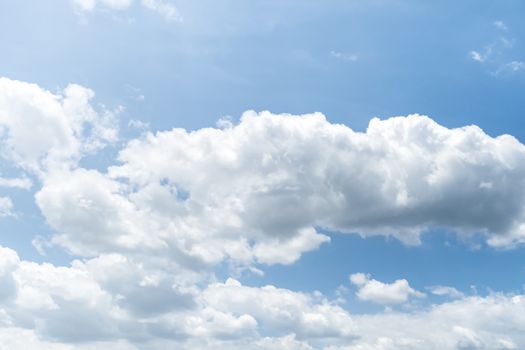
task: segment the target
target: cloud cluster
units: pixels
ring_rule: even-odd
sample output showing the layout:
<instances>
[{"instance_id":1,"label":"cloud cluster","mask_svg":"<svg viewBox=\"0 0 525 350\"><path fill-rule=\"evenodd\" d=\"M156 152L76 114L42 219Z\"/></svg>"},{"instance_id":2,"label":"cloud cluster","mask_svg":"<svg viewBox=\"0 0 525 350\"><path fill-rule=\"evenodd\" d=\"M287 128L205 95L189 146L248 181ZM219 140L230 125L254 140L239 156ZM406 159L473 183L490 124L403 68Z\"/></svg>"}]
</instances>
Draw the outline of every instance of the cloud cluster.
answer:
<instances>
[{"instance_id":1,"label":"cloud cluster","mask_svg":"<svg viewBox=\"0 0 525 350\"><path fill-rule=\"evenodd\" d=\"M366 236L387 234L409 244L418 244L421 233L434 228L448 229L465 239L479 233L493 246L512 247L525 242L525 146L509 135L491 137L475 126L449 129L422 115L372 120L366 132L356 132L343 125L331 124L319 113L299 116L246 112L238 123L221 123L221 127L188 131L181 129L140 135L122 147L115 163L105 170L86 168L83 158L116 141L118 136L114 113L92 106L93 91L74 84L55 94L32 84L1 78L0 82L0 156L20 173L0 180L0 186L34 190L36 204L54 233L51 242L39 241L41 248L55 243L79 257L66 267L23 260L12 249L0 248L0 344L11 349L147 349L166 348L189 349L477 349L515 349L525 346L524 296L516 295L465 296L450 287L428 287L433 294L449 296L457 300L405 312L387 312L369 315L351 315L340 303L317 292L307 293L272 286L247 286L233 278L216 278L217 267L258 271L271 264L289 264L331 240L325 230ZM363 273L350 276L360 299L382 304L400 304L424 296L404 279L385 284ZM0 213L10 213L13 205L8 197L0 197Z\"/></svg>"},{"instance_id":2,"label":"cloud cluster","mask_svg":"<svg viewBox=\"0 0 525 350\"><path fill-rule=\"evenodd\" d=\"M44 341L71 343L114 341L125 339L132 342L149 342L159 338L168 342L184 344L200 338L204 341L220 341L233 342L258 340L260 331L282 337L294 337L285 341L293 344L296 337L303 340L334 337L345 338L352 334L353 322L346 311L322 297L269 286L261 287L248 287L230 278L224 283L211 283L201 288L195 282L195 277L176 270L170 270L139 262L118 254L105 255L85 261L76 260L68 267L60 267L49 264L39 264L21 260L13 250L0 248L0 280L3 286L0 298L1 317L6 326L23 329L31 329Z\"/></svg>"},{"instance_id":3,"label":"cloud cluster","mask_svg":"<svg viewBox=\"0 0 525 350\"><path fill-rule=\"evenodd\" d=\"M93 349L99 346L118 349L149 349L171 347L182 349L312 349L337 350L378 349L437 349L446 350L469 349L517 349L525 346L525 337L521 331L525 325L525 296L494 294L483 297L471 296L410 312L391 312L350 316L348 312L319 293L301 293L272 286L248 287L231 278L223 282L195 284L194 277L148 265L117 254L105 255L89 260L75 260L70 266L60 267L49 264L38 264L22 260L10 249L0 248L0 280L3 286L0 298L0 342L12 349L34 348L39 349Z\"/></svg>"}]
</instances>

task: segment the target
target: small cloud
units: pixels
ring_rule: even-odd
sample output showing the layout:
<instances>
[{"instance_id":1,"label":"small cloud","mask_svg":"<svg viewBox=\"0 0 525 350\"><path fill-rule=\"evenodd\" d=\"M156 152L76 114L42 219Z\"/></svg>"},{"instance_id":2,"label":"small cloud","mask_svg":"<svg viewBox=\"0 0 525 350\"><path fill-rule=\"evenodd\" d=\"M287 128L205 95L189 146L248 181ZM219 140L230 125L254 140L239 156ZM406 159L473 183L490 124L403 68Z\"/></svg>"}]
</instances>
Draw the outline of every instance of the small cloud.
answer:
<instances>
[{"instance_id":1,"label":"small cloud","mask_svg":"<svg viewBox=\"0 0 525 350\"><path fill-rule=\"evenodd\" d=\"M84 12L91 12L100 9L108 11L108 10L121 11L127 10L134 4L134 0L70 0L76 11L80 14ZM163 17L168 21L173 22L182 22L182 17L174 5L164 0L139 0L142 7L155 12Z\"/></svg>"},{"instance_id":2,"label":"small cloud","mask_svg":"<svg viewBox=\"0 0 525 350\"><path fill-rule=\"evenodd\" d=\"M357 54L353 53L346 53L334 51L331 51L330 54L332 57L343 60L348 61L357 61L359 58Z\"/></svg>"},{"instance_id":3,"label":"small cloud","mask_svg":"<svg viewBox=\"0 0 525 350\"><path fill-rule=\"evenodd\" d=\"M439 286L433 286L426 288L433 294L439 296L447 296L451 298L458 299L464 297L464 294L456 289L452 287L447 286L443 286L437 285Z\"/></svg>"},{"instance_id":4,"label":"small cloud","mask_svg":"<svg viewBox=\"0 0 525 350\"><path fill-rule=\"evenodd\" d=\"M512 61L501 65L493 74L495 76L500 76L511 75L519 73L525 71L525 62L521 61Z\"/></svg>"},{"instance_id":5,"label":"small cloud","mask_svg":"<svg viewBox=\"0 0 525 350\"><path fill-rule=\"evenodd\" d=\"M144 122L140 120L130 120L128 123L128 127L141 130L146 130L150 128L150 124L148 122Z\"/></svg>"},{"instance_id":6,"label":"small cloud","mask_svg":"<svg viewBox=\"0 0 525 350\"><path fill-rule=\"evenodd\" d=\"M231 116L224 116L226 117L222 117L216 122L216 126L220 129L229 129L233 128L234 124L233 124Z\"/></svg>"},{"instance_id":7,"label":"small cloud","mask_svg":"<svg viewBox=\"0 0 525 350\"><path fill-rule=\"evenodd\" d=\"M49 241L49 240L42 236L38 235L31 241L32 246L37 250L37 252L42 256L46 256L46 250L54 245Z\"/></svg>"},{"instance_id":8,"label":"small cloud","mask_svg":"<svg viewBox=\"0 0 525 350\"><path fill-rule=\"evenodd\" d=\"M493 25L499 29L506 31L508 30L508 28L504 22L500 20L493 22Z\"/></svg>"},{"instance_id":9,"label":"small cloud","mask_svg":"<svg viewBox=\"0 0 525 350\"><path fill-rule=\"evenodd\" d=\"M480 52L474 50L470 52L471 58L476 61L480 62L484 62L485 58Z\"/></svg>"},{"instance_id":10,"label":"small cloud","mask_svg":"<svg viewBox=\"0 0 525 350\"><path fill-rule=\"evenodd\" d=\"M486 62L489 59L493 52L492 47L488 46L490 47L486 47L484 51L482 52L474 50L473 49L470 53L471 58L475 61L482 63Z\"/></svg>"},{"instance_id":11,"label":"small cloud","mask_svg":"<svg viewBox=\"0 0 525 350\"><path fill-rule=\"evenodd\" d=\"M13 204L10 198L8 197L0 197L0 217L5 217L14 216L13 212L12 214Z\"/></svg>"},{"instance_id":12,"label":"small cloud","mask_svg":"<svg viewBox=\"0 0 525 350\"><path fill-rule=\"evenodd\" d=\"M481 63L487 66L491 75L495 77L502 75L509 75L525 70L525 62L518 60L509 61L508 53L515 45L515 38L501 35L483 48L482 50L472 50L469 52L470 58L474 61ZM492 24L499 29L507 32L509 29L503 21L496 21Z\"/></svg>"},{"instance_id":13,"label":"small cloud","mask_svg":"<svg viewBox=\"0 0 525 350\"><path fill-rule=\"evenodd\" d=\"M517 72L522 70L525 69L525 63L521 61L514 61L507 63L505 66L507 69L513 72Z\"/></svg>"},{"instance_id":14,"label":"small cloud","mask_svg":"<svg viewBox=\"0 0 525 350\"><path fill-rule=\"evenodd\" d=\"M362 273L356 273L349 276L351 283L357 286L358 290L356 294L359 299L385 305L390 304L401 304L407 302L410 297L424 298L425 294L416 290L411 287L406 279L401 279L397 280L392 283L386 283L373 279L369 275Z\"/></svg>"},{"instance_id":15,"label":"small cloud","mask_svg":"<svg viewBox=\"0 0 525 350\"><path fill-rule=\"evenodd\" d=\"M18 188L21 189L28 190L32 187L32 183L31 180L26 177L16 178L8 178L0 177L0 187Z\"/></svg>"},{"instance_id":16,"label":"small cloud","mask_svg":"<svg viewBox=\"0 0 525 350\"><path fill-rule=\"evenodd\" d=\"M141 0L142 6L157 13L162 16L168 21L173 22L182 22L182 17L179 13L178 9L172 4L161 0Z\"/></svg>"}]
</instances>

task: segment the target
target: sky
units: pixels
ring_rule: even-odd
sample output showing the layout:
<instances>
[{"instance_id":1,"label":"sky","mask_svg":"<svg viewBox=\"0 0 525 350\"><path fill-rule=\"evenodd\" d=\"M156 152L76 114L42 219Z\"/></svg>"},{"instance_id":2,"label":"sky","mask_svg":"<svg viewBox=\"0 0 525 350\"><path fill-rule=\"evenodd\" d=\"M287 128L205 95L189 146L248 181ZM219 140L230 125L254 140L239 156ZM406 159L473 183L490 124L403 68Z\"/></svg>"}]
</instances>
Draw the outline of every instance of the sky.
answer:
<instances>
[{"instance_id":1,"label":"sky","mask_svg":"<svg viewBox=\"0 0 525 350\"><path fill-rule=\"evenodd\" d=\"M525 109L525 48L524 3L517 0L500 1L330 0L199 0L24 0L0 2L0 311L0 350L7 349L197 349L311 350L486 349L525 349L525 130L521 127Z\"/></svg>"}]
</instances>

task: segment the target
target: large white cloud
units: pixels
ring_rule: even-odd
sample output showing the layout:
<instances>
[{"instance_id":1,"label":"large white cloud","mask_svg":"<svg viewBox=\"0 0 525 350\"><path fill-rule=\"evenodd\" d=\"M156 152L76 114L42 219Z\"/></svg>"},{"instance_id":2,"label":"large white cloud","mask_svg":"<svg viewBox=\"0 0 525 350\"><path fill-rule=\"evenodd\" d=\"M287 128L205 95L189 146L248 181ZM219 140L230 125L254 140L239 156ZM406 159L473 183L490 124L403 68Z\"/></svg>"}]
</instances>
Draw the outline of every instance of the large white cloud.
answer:
<instances>
[{"instance_id":1,"label":"large white cloud","mask_svg":"<svg viewBox=\"0 0 525 350\"><path fill-rule=\"evenodd\" d=\"M298 116L246 112L237 126L224 129L209 128L190 132L180 129L152 134L130 141L118 156L121 164L109 168L107 173L79 169L48 175L37 197L38 204L51 226L59 232L54 241L78 254L89 255L111 251L153 251L174 256L183 263L195 265L215 264L229 257L240 264L263 263L293 263L302 253L315 249L329 239L318 230L322 228L363 235L390 235L410 244L418 244L421 233L431 228L446 228L463 237L478 234L484 235L490 245L509 247L525 241L524 211L525 195L525 146L509 135L493 138L474 126L450 130L423 116L398 117L385 120L373 119L365 133L355 132L343 125L330 124L321 114Z\"/></svg>"},{"instance_id":2,"label":"large white cloud","mask_svg":"<svg viewBox=\"0 0 525 350\"><path fill-rule=\"evenodd\" d=\"M321 296L295 292L270 286L260 287L249 287L241 285L238 281L230 279L223 283L214 283L200 287L196 283L203 280L169 270L164 263L161 267L134 261L121 255L112 254L85 261L76 260L69 266L56 266L49 264L38 264L20 259L12 249L0 248L0 280L3 286L0 298L0 319L15 332L23 332L16 329L31 329L37 339L59 343L112 342L125 339L131 344L155 342L159 339L182 345L200 338L207 344L224 341L232 343L252 341L270 345L270 339L260 334L280 335L274 341L296 346L295 335L302 339L340 337L344 338L350 336L353 328L352 320L346 311Z\"/></svg>"},{"instance_id":3,"label":"large white cloud","mask_svg":"<svg viewBox=\"0 0 525 350\"><path fill-rule=\"evenodd\" d=\"M98 347L121 349L148 349L163 348L194 349L270 349L274 348L311 350L418 349L452 350L463 349L519 349L525 347L525 296L497 294L463 297L455 301L421 308L407 312L388 312L373 314L357 314L352 316L343 308L319 293L302 293L272 286L250 287L230 278L225 282L205 283L200 287L185 276L175 276L164 269L138 263L121 255L107 255L61 267L48 264L38 264L20 259L13 250L0 248L0 280L3 286L0 298L0 349L94 349Z\"/></svg>"}]
</instances>

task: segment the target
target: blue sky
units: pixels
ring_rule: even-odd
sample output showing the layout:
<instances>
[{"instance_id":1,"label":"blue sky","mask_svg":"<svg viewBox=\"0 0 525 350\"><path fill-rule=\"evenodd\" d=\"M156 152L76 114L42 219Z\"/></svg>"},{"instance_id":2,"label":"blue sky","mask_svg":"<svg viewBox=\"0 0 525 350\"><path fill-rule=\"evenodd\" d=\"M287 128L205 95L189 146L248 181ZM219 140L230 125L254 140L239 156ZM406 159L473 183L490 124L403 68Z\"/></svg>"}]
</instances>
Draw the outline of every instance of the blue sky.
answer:
<instances>
[{"instance_id":1,"label":"blue sky","mask_svg":"<svg viewBox=\"0 0 525 350\"><path fill-rule=\"evenodd\" d=\"M199 349L517 349L525 346L519 314L525 306L525 191L525 132L520 123L525 111L525 28L522 23L525 4L519 1L364 1L60 0L53 3L27 0L0 3L0 142L0 214L1 276L6 292L0 294L0 339L12 348L58 349L85 348L143 349L168 347ZM481 325L483 308L493 308L495 322ZM439 324L434 337L418 323ZM269 313L240 302L251 298ZM65 326L74 318L86 320L72 329ZM495 321L508 322L507 329Z\"/></svg>"}]
</instances>

